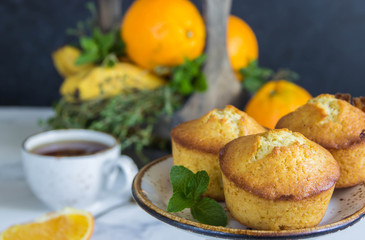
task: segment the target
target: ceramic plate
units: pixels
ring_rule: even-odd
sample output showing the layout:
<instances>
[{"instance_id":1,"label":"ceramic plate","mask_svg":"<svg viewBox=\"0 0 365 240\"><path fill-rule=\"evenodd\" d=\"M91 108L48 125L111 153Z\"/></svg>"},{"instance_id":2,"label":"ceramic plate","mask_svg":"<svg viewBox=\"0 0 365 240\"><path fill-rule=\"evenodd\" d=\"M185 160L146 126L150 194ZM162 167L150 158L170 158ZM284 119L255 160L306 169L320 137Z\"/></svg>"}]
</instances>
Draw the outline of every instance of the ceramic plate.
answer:
<instances>
[{"instance_id":1,"label":"ceramic plate","mask_svg":"<svg viewBox=\"0 0 365 240\"><path fill-rule=\"evenodd\" d=\"M192 217L189 210L185 210L179 213L169 213L165 211L169 200L172 194L172 190L169 179L169 172L174 160L170 155L152 162L141 169L135 178L132 189L133 195L138 205L151 215L164 222L179 228L204 235L229 239L246 238L272 238L304 238L322 235L343 229L350 226L360 220L365 215L365 183L351 188L335 190L325 215L321 222L317 227L292 230L268 231L270 230L253 230L246 227L234 220L227 210L226 210L229 221L227 227L218 227L202 224L195 221ZM224 203L221 204L226 209Z\"/></svg>"}]
</instances>

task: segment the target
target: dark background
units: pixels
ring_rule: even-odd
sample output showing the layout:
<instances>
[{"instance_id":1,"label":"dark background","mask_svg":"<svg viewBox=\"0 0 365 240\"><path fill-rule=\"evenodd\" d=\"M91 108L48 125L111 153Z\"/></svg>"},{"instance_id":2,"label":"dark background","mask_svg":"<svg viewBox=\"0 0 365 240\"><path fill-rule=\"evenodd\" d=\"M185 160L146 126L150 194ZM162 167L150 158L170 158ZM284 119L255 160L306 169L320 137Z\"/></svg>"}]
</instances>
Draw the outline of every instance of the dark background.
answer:
<instances>
[{"instance_id":1,"label":"dark background","mask_svg":"<svg viewBox=\"0 0 365 240\"><path fill-rule=\"evenodd\" d=\"M365 60L365 1L359 0L233 0L232 13L244 19L254 30L258 38L260 53L260 65L275 69L280 68L289 68L299 73L301 77L299 84L306 88L313 96L323 92L335 93L340 92L347 92L357 96L364 95L365 81L362 80ZM76 22L87 18L89 14L85 7L86 1L74 0L0 0L0 44L1 48L0 67L0 105L12 105L43 106L50 105L59 98L58 89L62 81L53 66L51 60L51 52L66 43L71 39L65 35L66 28L75 26ZM123 0L123 11L128 8L133 0ZM202 5L201 0L193 2L201 9Z\"/></svg>"}]
</instances>

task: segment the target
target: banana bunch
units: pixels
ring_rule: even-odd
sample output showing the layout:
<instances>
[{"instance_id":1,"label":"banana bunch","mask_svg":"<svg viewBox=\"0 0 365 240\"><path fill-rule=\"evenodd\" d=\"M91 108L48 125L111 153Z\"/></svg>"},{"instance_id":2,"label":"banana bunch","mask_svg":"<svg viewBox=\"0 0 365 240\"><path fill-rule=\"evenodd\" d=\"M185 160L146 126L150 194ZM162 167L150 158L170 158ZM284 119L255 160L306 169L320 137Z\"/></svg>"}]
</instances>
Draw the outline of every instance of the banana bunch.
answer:
<instances>
[{"instance_id":1,"label":"banana bunch","mask_svg":"<svg viewBox=\"0 0 365 240\"><path fill-rule=\"evenodd\" d=\"M56 67L58 62L57 69L66 76L60 90L61 95L68 101L72 102L79 101L86 101L94 99L101 99L108 98L132 89L154 89L167 83L165 80L150 73L146 70L132 64L124 62L120 62L111 67L97 66L92 65L88 66L82 65L84 69L79 69L73 74L68 74L71 72L75 72L73 68L77 66L69 67L63 67L69 64L73 64L75 60L61 64L60 63L64 59L70 59L70 58L58 56L54 53L54 62Z\"/></svg>"}]
</instances>

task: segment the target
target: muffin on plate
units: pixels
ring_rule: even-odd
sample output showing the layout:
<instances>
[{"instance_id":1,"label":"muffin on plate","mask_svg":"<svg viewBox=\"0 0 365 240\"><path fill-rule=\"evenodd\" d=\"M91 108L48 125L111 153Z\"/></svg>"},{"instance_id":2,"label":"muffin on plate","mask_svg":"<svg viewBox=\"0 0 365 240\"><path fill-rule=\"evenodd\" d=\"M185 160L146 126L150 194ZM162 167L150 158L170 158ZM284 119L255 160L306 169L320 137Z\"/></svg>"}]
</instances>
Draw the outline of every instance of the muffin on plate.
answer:
<instances>
[{"instance_id":1,"label":"muffin on plate","mask_svg":"<svg viewBox=\"0 0 365 240\"><path fill-rule=\"evenodd\" d=\"M230 142L221 150L219 159L223 182L226 205L232 216L242 224L255 229L273 230L292 229L317 226L325 213L340 173L338 164L327 150L306 138L302 134L292 132L286 129L279 129L259 134L241 137Z\"/></svg>"},{"instance_id":2,"label":"muffin on plate","mask_svg":"<svg viewBox=\"0 0 365 240\"><path fill-rule=\"evenodd\" d=\"M336 188L343 188L353 186L365 181L365 125L365 113L361 110L348 102L337 98L333 95L327 94L322 94L308 101L308 103L299 108L295 111L281 118L275 128L287 128L293 131L299 132L311 140L328 149L340 165L341 175L336 185Z\"/></svg>"},{"instance_id":3,"label":"muffin on plate","mask_svg":"<svg viewBox=\"0 0 365 240\"><path fill-rule=\"evenodd\" d=\"M222 110L215 109L198 119L183 123L173 128L171 132L172 150L174 165L182 165L194 172L202 170L206 170L210 178L208 188L205 195L220 201L224 201L224 196L218 158L220 148L230 141L238 137L267 131L255 121L245 113L232 106L228 105Z\"/></svg>"}]
</instances>

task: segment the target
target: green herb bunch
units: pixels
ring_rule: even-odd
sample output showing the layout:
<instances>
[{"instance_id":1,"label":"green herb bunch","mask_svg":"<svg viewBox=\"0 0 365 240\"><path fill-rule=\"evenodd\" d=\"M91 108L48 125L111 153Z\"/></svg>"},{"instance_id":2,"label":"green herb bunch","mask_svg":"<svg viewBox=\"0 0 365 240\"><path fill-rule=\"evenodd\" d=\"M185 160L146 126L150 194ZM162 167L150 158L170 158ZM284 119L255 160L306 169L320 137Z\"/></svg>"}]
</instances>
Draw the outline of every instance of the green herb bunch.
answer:
<instances>
[{"instance_id":1,"label":"green herb bunch","mask_svg":"<svg viewBox=\"0 0 365 240\"><path fill-rule=\"evenodd\" d=\"M194 92L201 92L207 90L208 86L205 76L202 72L201 69L206 59L206 55L202 54L201 56L193 60L185 59L184 63L180 65L173 68L172 71L172 78L169 84L169 87L176 91L185 96L190 94Z\"/></svg>"},{"instance_id":2,"label":"green herb bunch","mask_svg":"<svg viewBox=\"0 0 365 240\"><path fill-rule=\"evenodd\" d=\"M96 130L110 133L120 140L123 149L133 147L138 155L143 159L142 151L146 146L150 146L156 139L153 134L154 127L161 117L171 116L175 110L181 106L183 100L181 95L177 94L169 88L165 86L154 90L132 90L108 99L97 99L89 101L77 103L71 103L62 98L54 107L55 115L46 121L46 125L54 129L73 128L80 128Z\"/></svg>"},{"instance_id":3,"label":"green herb bunch","mask_svg":"<svg viewBox=\"0 0 365 240\"><path fill-rule=\"evenodd\" d=\"M202 223L217 226L227 226L227 217L223 208L220 204L213 199L206 197L202 197L202 194L206 192L209 182L209 177L206 171L199 171L195 174L187 168L183 166L173 166L170 171L170 179L173 191L173 194L169 201L167 208L167 212L179 212L189 207L192 215L196 220Z\"/></svg>"},{"instance_id":4,"label":"green herb bunch","mask_svg":"<svg viewBox=\"0 0 365 240\"><path fill-rule=\"evenodd\" d=\"M66 30L66 34L76 37L77 41L76 45L82 52L80 56L76 60L75 65L81 65L91 63L98 65L103 63L104 65L111 66L116 62L119 57L125 56L125 44L122 40L120 36L120 31L117 27L105 33L103 33L97 25L97 14L95 5L90 2L86 4L86 7L89 11L92 16L84 21L80 21L77 23L75 28L70 28Z\"/></svg>"}]
</instances>

